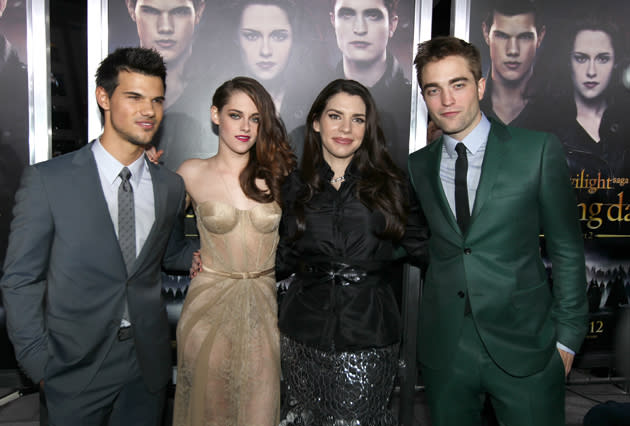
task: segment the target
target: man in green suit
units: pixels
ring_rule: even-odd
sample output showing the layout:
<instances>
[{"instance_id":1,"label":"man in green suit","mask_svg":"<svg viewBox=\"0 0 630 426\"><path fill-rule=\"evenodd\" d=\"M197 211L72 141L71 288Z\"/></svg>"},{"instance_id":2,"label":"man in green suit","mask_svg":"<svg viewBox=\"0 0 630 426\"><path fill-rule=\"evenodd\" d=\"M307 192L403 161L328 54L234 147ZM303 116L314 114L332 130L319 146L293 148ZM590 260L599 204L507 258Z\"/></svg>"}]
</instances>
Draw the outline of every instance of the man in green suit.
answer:
<instances>
[{"instance_id":1,"label":"man in green suit","mask_svg":"<svg viewBox=\"0 0 630 426\"><path fill-rule=\"evenodd\" d=\"M430 258L420 310L418 351L433 425L480 425L484 395L489 395L499 421L510 426L564 426L564 381L586 332L587 309L583 243L577 218L576 204L561 145L552 135L510 127L486 118L478 109L485 87L478 50L467 42L451 37L440 37L420 44L415 61L419 84L431 118L445 132L441 138L409 157L410 178L431 230ZM553 266L553 286L549 281L540 255L539 236L545 235L546 249Z\"/></svg>"}]
</instances>

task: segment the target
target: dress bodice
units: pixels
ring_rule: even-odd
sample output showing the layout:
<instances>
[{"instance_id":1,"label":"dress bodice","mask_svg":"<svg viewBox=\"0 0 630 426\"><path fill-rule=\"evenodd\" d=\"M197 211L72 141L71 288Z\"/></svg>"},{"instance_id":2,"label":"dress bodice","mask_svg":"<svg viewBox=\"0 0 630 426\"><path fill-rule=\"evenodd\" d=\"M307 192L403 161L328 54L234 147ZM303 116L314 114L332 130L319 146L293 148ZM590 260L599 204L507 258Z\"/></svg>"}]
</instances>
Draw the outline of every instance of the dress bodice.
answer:
<instances>
[{"instance_id":1,"label":"dress bodice","mask_svg":"<svg viewBox=\"0 0 630 426\"><path fill-rule=\"evenodd\" d=\"M213 201L207 201L196 205L197 225L201 241L201 253L203 265L218 271L233 272L248 272L264 270L273 267L278 237L277 231L281 216L281 209L277 203L259 204L248 210L241 210L223 202Z\"/></svg>"}]
</instances>

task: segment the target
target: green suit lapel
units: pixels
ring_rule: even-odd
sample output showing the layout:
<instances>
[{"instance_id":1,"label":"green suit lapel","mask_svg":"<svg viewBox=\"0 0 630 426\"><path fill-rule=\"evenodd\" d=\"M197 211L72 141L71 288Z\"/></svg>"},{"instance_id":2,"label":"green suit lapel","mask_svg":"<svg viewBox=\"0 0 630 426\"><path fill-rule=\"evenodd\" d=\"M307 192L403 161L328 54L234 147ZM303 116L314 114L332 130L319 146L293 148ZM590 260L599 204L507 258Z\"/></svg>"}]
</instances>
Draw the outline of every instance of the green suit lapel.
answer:
<instances>
[{"instance_id":1,"label":"green suit lapel","mask_svg":"<svg viewBox=\"0 0 630 426\"><path fill-rule=\"evenodd\" d=\"M494 186L502 166L506 147L506 141L511 137L505 126L491 119L491 128L489 134L483 161L481 174L479 183L475 197L475 201L471 217L471 229L474 225L474 221L478 217Z\"/></svg>"},{"instance_id":2,"label":"green suit lapel","mask_svg":"<svg viewBox=\"0 0 630 426\"><path fill-rule=\"evenodd\" d=\"M440 168L444 141L442 136L438 141L432 143L429 149L431 156L428 162L427 171L427 175L432 183L430 186L434 191L434 196L438 204L442 210L443 215L447 220L455 232L461 234L456 218L447 200L441 180L440 175Z\"/></svg>"}]
</instances>

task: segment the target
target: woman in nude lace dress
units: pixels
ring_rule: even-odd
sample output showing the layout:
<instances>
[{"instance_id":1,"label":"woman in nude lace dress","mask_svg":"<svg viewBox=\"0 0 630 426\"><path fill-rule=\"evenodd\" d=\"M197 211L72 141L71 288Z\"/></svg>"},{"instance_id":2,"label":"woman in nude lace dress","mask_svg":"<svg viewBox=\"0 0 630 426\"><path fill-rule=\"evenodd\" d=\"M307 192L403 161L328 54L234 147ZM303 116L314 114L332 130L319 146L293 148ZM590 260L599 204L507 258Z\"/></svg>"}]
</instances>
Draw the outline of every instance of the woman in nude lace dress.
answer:
<instances>
[{"instance_id":1,"label":"woman in nude lace dress","mask_svg":"<svg viewBox=\"0 0 630 426\"><path fill-rule=\"evenodd\" d=\"M285 177L296 165L289 147L284 127L277 117L272 98L256 80L238 76L217 88L212 100L211 118L219 130L219 147L216 156L206 159L189 159L177 171L183 178L195 211L201 243L202 269L191 282L177 329L178 355L178 370L174 412L174 425L278 425L280 398L280 362L274 265L280 217L280 187Z\"/></svg>"}]
</instances>

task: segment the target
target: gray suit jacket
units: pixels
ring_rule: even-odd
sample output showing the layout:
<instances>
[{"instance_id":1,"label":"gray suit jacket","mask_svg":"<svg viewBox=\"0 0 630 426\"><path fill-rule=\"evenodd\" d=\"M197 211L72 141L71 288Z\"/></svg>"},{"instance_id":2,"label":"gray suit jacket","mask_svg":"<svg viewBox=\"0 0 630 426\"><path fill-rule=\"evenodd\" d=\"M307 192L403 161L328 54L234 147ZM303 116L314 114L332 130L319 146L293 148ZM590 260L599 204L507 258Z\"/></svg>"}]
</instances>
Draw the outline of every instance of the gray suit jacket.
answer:
<instances>
[{"instance_id":1,"label":"gray suit jacket","mask_svg":"<svg viewBox=\"0 0 630 426\"><path fill-rule=\"evenodd\" d=\"M109 349L116 339L126 294L134 332L135 346L139 365L149 389L156 390L164 386L170 377L170 345L167 318L161 295L160 274L162 261L188 269L194 247L184 239L183 226L185 190L182 178L165 168L149 163L155 199L155 222L129 274L127 272L104 196L90 144L78 151L29 167L25 172L17 194L4 274L0 282L7 314L8 333L15 347L17 360L32 380L58 381L69 392L81 392L99 369Z\"/></svg>"}]
</instances>

